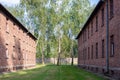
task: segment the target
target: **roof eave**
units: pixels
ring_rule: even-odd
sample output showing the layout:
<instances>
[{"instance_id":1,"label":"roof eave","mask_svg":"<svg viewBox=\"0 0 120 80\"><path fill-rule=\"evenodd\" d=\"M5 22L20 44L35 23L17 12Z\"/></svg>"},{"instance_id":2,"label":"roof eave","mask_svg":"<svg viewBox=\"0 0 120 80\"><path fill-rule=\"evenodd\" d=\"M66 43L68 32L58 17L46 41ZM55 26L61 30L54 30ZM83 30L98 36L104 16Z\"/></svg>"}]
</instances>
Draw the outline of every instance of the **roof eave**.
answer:
<instances>
[{"instance_id":1,"label":"roof eave","mask_svg":"<svg viewBox=\"0 0 120 80\"><path fill-rule=\"evenodd\" d=\"M0 3L0 10L4 12L2 13L6 13L4 14L8 16L15 22L16 22L17 25L19 25L19 27L23 28L28 34L29 32L31 37L32 37L36 40L38 39L30 32L29 31L28 29L23 26L23 24L18 21L6 8Z\"/></svg>"},{"instance_id":2,"label":"roof eave","mask_svg":"<svg viewBox=\"0 0 120 80\"><path fill-rule=\"evenodd\" d=\"M88 18L84 25L83 26L81 30L77 36L76 39L78 39L81 33L85 27L90 21L91 19L97 12L104 2L104 0L100 0L96 6L91 14Z\"/></svg>"}]
</instances>

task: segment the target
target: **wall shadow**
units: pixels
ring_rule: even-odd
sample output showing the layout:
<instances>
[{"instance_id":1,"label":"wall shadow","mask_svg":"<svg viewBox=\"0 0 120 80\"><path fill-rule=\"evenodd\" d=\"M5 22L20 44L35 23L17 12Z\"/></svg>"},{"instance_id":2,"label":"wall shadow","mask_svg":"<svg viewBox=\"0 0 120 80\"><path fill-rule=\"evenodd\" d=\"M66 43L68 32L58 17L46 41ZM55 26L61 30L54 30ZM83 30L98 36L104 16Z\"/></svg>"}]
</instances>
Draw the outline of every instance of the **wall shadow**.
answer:
<instances>
[{"instance_id":1,"label":"wall shadow","mask_svg":"<svg viewBox=\"0 0 120 80\"><path fill-rule=\"evenodd\" d=\"M13 52L12 56L13 58L12 62L13 60L13 70L23 69L24 67L24 63L23 52L21 46L20 39L15 36L14 37L14 41Z\"/></svg>"}]
</instances>

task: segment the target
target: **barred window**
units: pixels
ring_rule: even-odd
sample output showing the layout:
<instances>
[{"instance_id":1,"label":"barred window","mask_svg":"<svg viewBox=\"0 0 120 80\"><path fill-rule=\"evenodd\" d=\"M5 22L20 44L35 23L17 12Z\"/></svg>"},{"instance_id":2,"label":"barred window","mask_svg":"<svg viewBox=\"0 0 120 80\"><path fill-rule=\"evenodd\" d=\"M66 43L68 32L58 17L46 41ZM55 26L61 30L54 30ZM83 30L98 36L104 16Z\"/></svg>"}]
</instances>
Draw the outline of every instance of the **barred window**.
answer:
<instances>
[{"instance_id":1,"label":"barred window","mask_svg":"<svg viewBox=\"0 0 120 80\"><path fill-rule=\"evenodd\" d=\"M98 16L96 16L96 33L98 30Z\"/></svg>"},{"instance_id":2,"label":"barred window","mask_svg":"<svg viewBox=\"0 0 120 80\"><path fill-rule=\"evenodd\" d=\"M93 34L93 20L91 23L91 37Z\"/></svg>"},{"instance_id":3,"label":"barred window","mask_svg":"<svg viewBox=\"0 0 120 80\"><path fill-rule=\"evenodd\" d=\"M91 59L93 59L93 44L91 47Z\"/></svg>"},{"instance_id":4,"label":"barred window","mask_svg":"<svg viewBox=\"0 0 120 80\"><path fill-rule=\"evenodd\" d=\"M88 47L88 61L90 58L90 47Z\"/></svg>"},{"instance_id":5,"label":"barred window","mask_svg":"<svg viewBox=\"0 0 120 80\"><path fill-rule=\"evenodd\" d=\"M101 19L102 17L101 21L102 19L102 27L104 24L104 9L103 7L101 14Z\"/></svg>"},{"instance_id":6,"label":"barred window","mask_svg":"<svg viewBox=\"0 0 120 80\"><path fill-rule=\"evenodd\" d=\"M110 56L113 57L114 55L114 35L110 36Z\"/></svg>"},{"instance_id":7,"label":"barred window","mask_svg":"<svg viewBox=\"0 0 120 80\"><path fill-rule=\"evenodd\" d=\"M114 5L112 4L114 4L113 0L110 0L110 17L111 19L114 15Z\"/></svg>"},{"instance_id":8,"label":"barred window","mask_svg":"<svg viewBox=\"0 0 120 80\"><path fill-rule=\"evenodd\" d=\"M89 38L89 25L88 27L88 40Z\"/></svg>"},{"instance_id":9,"label":"barred window","mask_svg":"<svg viewBox=\"0 0 120 80\"><path fill-rule=\"evenodd\" d=\"M105 52L104 47L105 49L104 44L105 46L104 40L103 38L102 43L102 58L104 58L104 54Z\"/></svg>"},{"instance_id":10,"label":"barred window","mask_svg":"<svg viewBox=\"0 0 120 80\"><path fill-rule=\"evenodd\" d=\"M9 33L9 27L8 20L10 19L6 18L6 32Z\"/></svg>"},{"instance_id":11,"label":"barred window","mask_svg":"<svg viewBox=\"0 0 120 80\"><path fill-rule=\"evenodd\" d=\"M7 48L6 50L6 59L10 58L9 57L9 52Z\"/></svg>"},{"instance_id":12,"label":"barred window","mask_svg":"<svg viewBox=\"0 0 120 80\"><path fill-rule=\"evenodd\" d=\"M98 43L96 43L96 59L98 59Z\"/></svg>"}]
</instances>

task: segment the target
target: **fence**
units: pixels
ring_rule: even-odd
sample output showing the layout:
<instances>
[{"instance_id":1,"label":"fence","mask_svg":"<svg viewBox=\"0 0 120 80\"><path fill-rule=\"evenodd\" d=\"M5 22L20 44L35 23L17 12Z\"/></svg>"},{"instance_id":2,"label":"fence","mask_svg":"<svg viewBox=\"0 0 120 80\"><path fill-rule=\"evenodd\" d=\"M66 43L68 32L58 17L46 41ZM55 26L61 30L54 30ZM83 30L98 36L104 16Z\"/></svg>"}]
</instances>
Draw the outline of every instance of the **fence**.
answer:
<instances>
[{"instance_id":1,"label":"fence","mask_svg":"<svg viewBox=\"0 0 120 80\"><path fill-rule=\"evenodd\" d=\"M53 64L57 64L57 58L44 58L44 63L47 64L52 63ZM71 64L72 59L70 58L61 58L60 60L60 64L64 64L67 65ZM41 58L37 58L36 61L38 63L42 63L42 59ZM74 58L73 61L73 62L76 66L78 59L79 58Z\"/></svg>"}]
</instances>

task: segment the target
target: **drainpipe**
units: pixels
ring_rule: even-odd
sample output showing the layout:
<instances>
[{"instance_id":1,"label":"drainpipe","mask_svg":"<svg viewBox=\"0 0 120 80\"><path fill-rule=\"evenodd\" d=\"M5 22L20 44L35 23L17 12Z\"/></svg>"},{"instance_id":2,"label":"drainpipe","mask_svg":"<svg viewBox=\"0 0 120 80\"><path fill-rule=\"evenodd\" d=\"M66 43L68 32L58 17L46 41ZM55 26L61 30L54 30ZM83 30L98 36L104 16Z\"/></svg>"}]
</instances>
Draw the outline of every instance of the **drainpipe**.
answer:
<instances>
[{"instance_id":1,"label":"drainpipe","mask_svg":"<svg viewBox=\"0 0 120 80\"><path fill-rule=\"evenodd\" d=\"M109 73L109 20L108 7L108 0L106 0L106 73Z\"/></svg>"}]
</instances>

